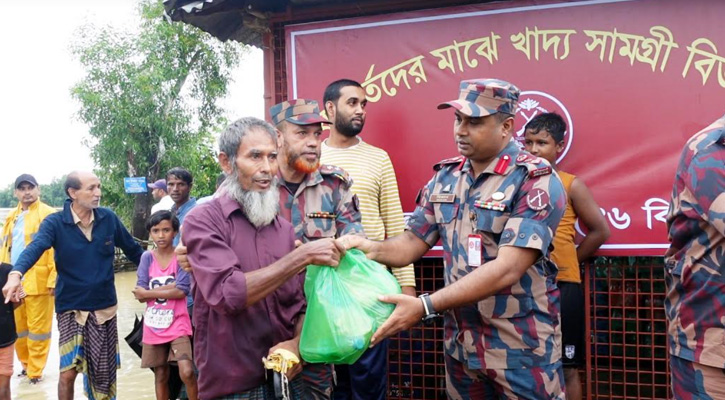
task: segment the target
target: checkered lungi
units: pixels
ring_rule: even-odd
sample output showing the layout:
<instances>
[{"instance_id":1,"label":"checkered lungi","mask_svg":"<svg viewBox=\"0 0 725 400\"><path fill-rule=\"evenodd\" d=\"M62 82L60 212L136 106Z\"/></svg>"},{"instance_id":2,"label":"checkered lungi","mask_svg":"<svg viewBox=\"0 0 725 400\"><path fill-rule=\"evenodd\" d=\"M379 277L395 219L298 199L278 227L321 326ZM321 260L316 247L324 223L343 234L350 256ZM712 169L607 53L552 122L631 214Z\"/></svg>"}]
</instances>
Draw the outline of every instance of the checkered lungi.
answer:
<instances>
[{"instance_id":1,"label":"checkered lungi","mask_svg":"<svg viewBox=\"0 0 725 400\"><path fill-rule=\"evenodd\" d=\"M60 372L74 369L84 375L84 390L87 397L93 400L114 400L116 396L116 370L120 368L120 357L118 343L117 320L115 316L99 325L94 312L89 312L84 324L80 324L76 319L76 312L71 311L57 315L59 333L60 361Z\"/></svg>"}]
</instances>

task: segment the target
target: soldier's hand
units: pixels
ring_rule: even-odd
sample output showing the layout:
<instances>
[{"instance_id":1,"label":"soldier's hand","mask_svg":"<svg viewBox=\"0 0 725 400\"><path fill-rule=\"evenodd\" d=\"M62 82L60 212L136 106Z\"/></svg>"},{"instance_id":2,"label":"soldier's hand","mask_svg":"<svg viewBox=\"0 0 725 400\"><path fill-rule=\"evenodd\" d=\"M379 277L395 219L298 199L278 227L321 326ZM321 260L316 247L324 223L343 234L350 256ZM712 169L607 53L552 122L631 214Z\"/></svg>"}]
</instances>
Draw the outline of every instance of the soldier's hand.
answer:
<instances>
[{"instance_id":1,"label":"soldier's hand","mask_svg":"<svg viewBox=\"0 0 725 400\"><path fill-rule=\"evenodd\" d=\"M21 277L17 274L13 273L8 275L7 281L2 290L3 295L5 300L5 304L6 304L12 301L15 302L19 300L18 296L20 292L21 284Z\"/></svg>"},{"instance_id":2,"label":"soldier's hand","mask_svg":"<svg viewBox=\"0 0 725 400\"><path fill-rule=\"evenodd\" d=\"M369 240L364 237L357 235L349 234L341 237L336 240L344 250L348 250L354 248L359 250L366 254L369 259L375 259L374 254L375 246L377 242Z\"/></svg>"},{"instance_id":3,"label":"soldier's hand","mask_svg":"<svg viewBox=\"0 0 725 400\"><path fill-rule=\"evenodd\" d=\"M325 266L338 267L341 255L344 250L334 239L326 238L304 244L297 248L296 251L301 251L307 259L307 264L321 265Z\"/></svg>"},{"instance_id":4,"label":"soldier's hand","mask_svg":"<svg viewBox=\"0 0 725 400\"><path fill-rule=\"evenodd\" d=\"M386 303L396 304L396 308L388 319L377 330L372 336L370 348L382 340L396 334L402 330L406 330L414 326L420 322L425 312L422 302L419 298L401 294L380 296L379 300Z\"/></svg>"},{"instance_id":5,"label":"soldier's hand","mask_svg":"<svg viewBox=\"0 0 725 400\"><path fill-rule=\"evenodd\" d=\"M177 262L180 267L185 271L193 274L193 269L191 265L187 256L188 252L187 251L187 247L182 244L180 244L175 248L175 252L177 257Z\"/></svg>"}]
</instances>

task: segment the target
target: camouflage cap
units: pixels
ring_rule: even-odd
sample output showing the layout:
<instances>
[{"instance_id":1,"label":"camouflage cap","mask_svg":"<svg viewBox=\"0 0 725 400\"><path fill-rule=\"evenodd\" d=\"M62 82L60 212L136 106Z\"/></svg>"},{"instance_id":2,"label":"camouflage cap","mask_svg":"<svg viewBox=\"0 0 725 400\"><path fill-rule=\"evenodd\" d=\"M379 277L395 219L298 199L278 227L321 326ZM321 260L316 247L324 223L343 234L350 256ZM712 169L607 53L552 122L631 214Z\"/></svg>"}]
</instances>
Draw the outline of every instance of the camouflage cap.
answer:
<instances>
[{"instance_id":1,"label":"camouflage cap","mask_svg":"<svg viewBox=\"0 0 725 400\"><path fill-rule=\"evenodd\" d=\"M327 125L332 123L320 115L319 107L317 102L313 100L299 99L294 99L277 104L273 106L269 110L273 124L276 125L284 120L297 125L308 125L322 123Z\"/></svg>"},{"instance_id":2,"label":"camouflage cap","mask_svg":"<svg viewBox=\"0 0 725 400\"><path fill-rule=\"evenodd\" d=\"M520 91L516 86L506 81L495 79L475 79L471 80L463 80L460 84L460 94L458 99L439 104L437 108L442 109L452 107L458 110L462 113L471 117L481 117L498 113L515 114L519 97Z\"/></svg>"}]
</instances>

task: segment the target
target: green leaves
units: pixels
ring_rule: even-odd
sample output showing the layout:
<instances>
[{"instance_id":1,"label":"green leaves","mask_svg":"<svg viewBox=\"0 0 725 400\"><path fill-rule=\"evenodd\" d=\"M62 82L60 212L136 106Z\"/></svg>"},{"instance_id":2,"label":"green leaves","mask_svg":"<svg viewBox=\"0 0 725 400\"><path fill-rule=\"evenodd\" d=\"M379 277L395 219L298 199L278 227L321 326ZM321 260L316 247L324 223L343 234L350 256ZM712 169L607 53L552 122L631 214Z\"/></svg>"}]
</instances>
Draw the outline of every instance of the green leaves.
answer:
<instances>
[{"instance_id":1,"label":"green leaves","mask_svg":"<svg viewBox=\"0 0 725 400\"><path fill-rule=\"evenodd\" d=\"M187 24L167 21L163 16L163 7L160 1L144 0L139 3L139 22L137 30L121 31L111 27L85 26L80 29L71 50L83 66L86 76L71 89L72 96L81 104L77 116L88 125L90 137L87 141L104 187L104 205L111 207L128 223L133 213L134 226L143 223L149 209L144 205L145 213L133 212L134 197L123 192L123 176L146 176L149 182L164 177L167 170L178 165L191 171L195 179L192 195L201 196L213 193L215 180L220 170L216 165L212 133L220 130L225 121L224 110L216 103L226 96L232 73L245 48L237 43L222 43L201 30ZM137 199L142 203L147 203L146 199Z\"/></svg>"}]
</instances>

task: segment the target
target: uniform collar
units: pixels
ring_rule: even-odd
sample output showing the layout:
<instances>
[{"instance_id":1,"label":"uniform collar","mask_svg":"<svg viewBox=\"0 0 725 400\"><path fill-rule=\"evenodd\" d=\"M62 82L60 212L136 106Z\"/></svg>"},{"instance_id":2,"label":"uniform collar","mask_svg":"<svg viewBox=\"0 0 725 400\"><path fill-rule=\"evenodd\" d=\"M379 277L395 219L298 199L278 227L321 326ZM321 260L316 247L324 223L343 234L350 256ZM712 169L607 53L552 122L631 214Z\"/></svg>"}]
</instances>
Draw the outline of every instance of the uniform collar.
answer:
<instances>
[{"instance_id":1,"label":"uniform collar","mask_svg":"<svg viewBox=\"0 0 725 400\"><path fill-rule=\"evenodd\" d=\"M323 177L318 168L315 172L307 174L304 179L300 183L297 192L301 193L302 192L301 188L314 186L319 184L323 181ZM278 171L278 177L283 186L286 181L283 177L281 171ZM293 197L297 193L292 193Z\"/></svg>"}]
</instances>

